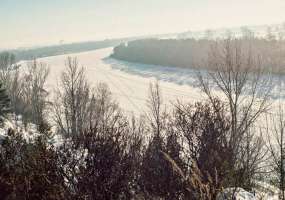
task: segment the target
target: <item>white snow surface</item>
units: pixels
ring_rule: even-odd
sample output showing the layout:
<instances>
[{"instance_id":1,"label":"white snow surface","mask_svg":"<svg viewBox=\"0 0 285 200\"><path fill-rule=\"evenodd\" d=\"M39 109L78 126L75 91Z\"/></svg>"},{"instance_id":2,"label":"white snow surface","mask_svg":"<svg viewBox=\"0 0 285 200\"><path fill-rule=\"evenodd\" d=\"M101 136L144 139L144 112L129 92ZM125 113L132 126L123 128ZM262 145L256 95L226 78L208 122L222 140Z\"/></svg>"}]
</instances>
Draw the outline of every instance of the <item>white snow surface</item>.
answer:
<instances>
[{"instance_id":1,"label":"white snow surface","mask_svg":"<svg viewBox=\"0 0 285 200\"><path fill-rule=\"evenodd\" d=\"M125 111L134 113L135 114L144 114L148 95L149 85L151 83L155 83L158 79L162 91L164 103L170 104L175 102L178 99L182 101L193 102L200 100L203 98L199 89L194 87L187 83L185 84L179 84L176 82L189 76L188 75L184 77L182 72L177 77L175 73L171 78L169 71L162 72L153 70L152 72L148 71L143 71L144 67L140 68L142 73L135 73L131 71L121 70L128 67L132 67L129 63L118 61L114 59L108 58L114 49L111 48L107 48L98 50L80 53L56 56L38 59L39 62L47 63L50 68L50 73L47 81L49 90L53 91L60 81L61 74L65 69L65 61L67 57L76 57L78 60L80 65L84 67L86 72L86 75L90 83L94 86L98 83L102 82L107 83L113 95L120 105ZM133 67L145 66L146 65L133 64Z\"/></svg>"},{"instance_id":2,"label":"white snow surface","mask_svg":"<svg viewBox=\"0 0 285 200\"><path fill-rule=\"evenodd\" d=\"M278 200L278 195L276 194L263 193L259 191L254 191L256 192L251 193L247 191L242 188L227 188L222 191L224 192L219 193L217 197L217 200L225 200L232 199L233 196L235 200L258 200L262 199L269 200Z\"/></svg>"},{"instance_id":3,"label":"white snow surface","mask_svg":"<svg viewBox=\"0 0 285 200\"><path fill-rule=\"evenodd\" d=\"M248 192L241 188L225 188L224 191L219 194L218 193L217 200L223 200L230 199L234 196L235 199L238 200L257 200L257 196L256 198L254 194Z\"/></svg>"}]
</instances>

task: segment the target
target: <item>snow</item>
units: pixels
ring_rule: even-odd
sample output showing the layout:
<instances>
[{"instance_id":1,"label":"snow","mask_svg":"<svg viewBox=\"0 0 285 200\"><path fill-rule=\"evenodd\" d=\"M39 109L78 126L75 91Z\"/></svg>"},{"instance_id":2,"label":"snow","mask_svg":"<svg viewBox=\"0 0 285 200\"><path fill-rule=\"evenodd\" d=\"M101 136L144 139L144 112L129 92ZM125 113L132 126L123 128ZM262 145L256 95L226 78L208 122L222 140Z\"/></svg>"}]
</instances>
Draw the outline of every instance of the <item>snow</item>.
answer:
<instances>
[{"instance_id":1,"label":"snow","mask_svg":"<svg viewBox=\"0 0 285 200\"><path fill-rule=\"evenodd\" d=\"M44 62L48 64L50 68L50 74L48 78L48 86L51 92L58 85L61 74L65 69L65 61L67 57L77 57L79 62L85 69L87 78L94 87L98 82L103 82L107 83L113 95L123 109L128 112L133 113L136 115L143 114L146 110L146 104L148 96L149 84L158 81L162 92L164 103L166 103L166 107L168 107L179 99L179 101L192 103L203 100L205 98L197 86L196 73L194 70L160 66L146 65L135 63L129 63L109 58L113 51L113 48L107 48L98 50L80 53L63 55L43 58L39 59L40 62ZM276 113L276 109L274 105L278 102L278 98L273 98L272 107L274 108L271 112ZM284 99L282 101L284 104Z\"/></svg>"},{"instance_id":2,"label":"snow","mask_svg":"<svg viewBox=\"0 0 285 200\"><path fill-rule=\"evenodd\" d=\"M33 141L36 137L40 135L36 128L37 127L33 124L28 124L26 128L22 122L21 117L22 116L18 116L16 120L14 116L12 116L8 118L10 119L5 119L3 123L3 127L1 128L0 129L0 141L4 139L4 138L8 136L8 134L7 134L9 129L14 130L22 134L23 138L27 141Z\"/></svg>"},{"instance_id":3,"label":"snow","mask_svg":"<svg viewBox=\"0 0 285 200\"><path fill-rule=\"evenodd\" d=\"M217 200L221 200L232 199L232 197L237 200L257 200L257 197L253 194L248 192L241 188L225 188L224 191L219 194L218 193Z\"/></svg>"},{"instance_id":4,"label":"snow","mask_svg":"<svg viewBox=\"0 0 285 200\"><path fill-rule=\"evenodd\" d=\"M161 77L157 77L153 74L149 73L144 75L140 74L132 73L122 70L123 66L122 65L126 66L126 63L107 58L113 51L112 47L98 50L80 53L49 57L39 59L40 62L44 62L48 64L50 68L50 74L47 81L48 83L48 87L52 92L59 82L61 74L65 69L65 65L64 64L67 57L77 57L78 61L85 69L88 80L94 86L101 81L107 83L114 97L120 104L122 108L128 112L131 112L135 114L144 114L146 107L146 103L148 95L149 84L158 80L162 91L164 102L170 104L178 100L192 102L200 100L203 98L199 89L190 85L184 84L179 84L175 82L179 76L173 76L172 79L166 80L161 78L169 76L167 72L164 74L160 73ZM140 64L134 64L135 67ZM121 68L117 66L121 64Z\"/></svg>"},{"instance_id":5,"label":"snow","mask_svg":"<svg viewBox=\"0 0 285 200\"><path fill-rule=\"evenodd\" d=\"M217 200L225 200L232 199L233 196L235 200L258 200L262 199L271 200L277 200L279 199L277 194L264 193L259 191L252 192L252 193L247 191L242 188L227 188L222 191L224 192L219 193L217 197ZM270 187L272 187L271 185Z\"/></svg>"}]
</instances>

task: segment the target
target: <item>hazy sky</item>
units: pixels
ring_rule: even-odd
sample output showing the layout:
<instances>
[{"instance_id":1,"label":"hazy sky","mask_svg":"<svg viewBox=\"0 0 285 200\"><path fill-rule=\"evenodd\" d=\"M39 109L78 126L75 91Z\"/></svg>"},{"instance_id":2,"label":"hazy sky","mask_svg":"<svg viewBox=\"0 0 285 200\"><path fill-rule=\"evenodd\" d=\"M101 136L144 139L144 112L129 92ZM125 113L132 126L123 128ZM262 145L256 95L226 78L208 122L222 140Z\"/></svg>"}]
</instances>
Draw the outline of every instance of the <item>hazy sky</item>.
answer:
<instances>
[{"instance_id":1,"label":"hazy sky","mask_svg":"<svg viewBox=\"0 0 285 200\"><path fill-rule=\"evenodd\" d=\"M55 44L62 40L66 42L94 40L109 38L161 33L178 32L180 31L210 29L225 27L232 27L246 25L271 24L285 22L285 0L0 0L0 49L51 44Z\"/></svg>"}]
</instances>

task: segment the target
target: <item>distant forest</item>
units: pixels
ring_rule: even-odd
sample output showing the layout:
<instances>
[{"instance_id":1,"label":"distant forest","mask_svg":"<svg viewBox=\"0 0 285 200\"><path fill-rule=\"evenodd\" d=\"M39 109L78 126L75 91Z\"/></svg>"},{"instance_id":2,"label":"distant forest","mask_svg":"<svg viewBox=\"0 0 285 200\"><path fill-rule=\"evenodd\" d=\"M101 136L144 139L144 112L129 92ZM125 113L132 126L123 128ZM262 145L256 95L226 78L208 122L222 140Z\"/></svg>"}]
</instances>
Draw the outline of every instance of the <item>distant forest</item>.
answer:
<instances>
[{"instance_id":1,"label":"distant forest","mask_svg":"<svg viewBox=\"0 0 285 200\"><path fill-rule=\"evenodd\" d=\"M220 50L225 47L221 45L226 40L194 39L142 39L123 43L115 47L111 57L130 62L135 62L145 64L179 67L186 68L201 68L213 69L213 66L207 66L207 61L211 55L208 54L216 51L212 49ZM236 38L235 42L244 49L244 53L251 54L255 54L266 68L274 71L275 72L279 72L281 63L271 62L274 60L278 60L284 64L285 52L284 47L285 43L284 40L278 40L274 38L267 38L243 37L241 38Z\"/></svg>"},{"instance_id":2,"label":"distant forest","mask_svg":"<svg viewBox=\"0 0 285 200\"><path fill-rule=\"evenodd\" d=\"M118 46L114 48L114 52L112 55L113 58L119 59L132 62L136 62L141 63L167 66L184 67L185 68L193 66L193 61L200 61L204 58L208 48L209 48L209 41L207 40L181 39L182 40L172 39L145 39L141 40L137 40L126 43L123 43Z\"/></svg>"},{"instance_id":3,"label":"distant forest","mask_svg":"<svg viewBox=\"0 0 285 200\"><path fill-rule=\"evenodd\" d=\"M10 53L13 53L16 57L17 61L24 60L30 60L35 58L39 58L58 55L66 54L71 53L76 53L80 52L93 50L115 46L127 40L121 39L115 39L111 40L97 41L89 42L77 43L58 45L43 47L28 49L15 50L11 50Z\"/></svg>"},{"instance_id":4,"label":"distant forest","mask_svg":"<svg viewBox=\"0 0 285 200\"><path fill-rule=\"evenodd\" d=\"M18 49L3 51L0 50L0 53L6 52L7 53L8 52L14 55L16 59L16 61L26 60L30 60L38 58L68 54L73 53L77 53L86 51L90 51L99 49L103 48L114 47L122 43L123 43L148 37L149 36L139 36L135 37L120 38L114 39L108 39L100 41L93 41L81 42L66 44L47 46L32 48L22 49ZM153 35L153 37L157 37L170 36L172 35L165 34L161 35Z\"/></svg>"}]
</instances>

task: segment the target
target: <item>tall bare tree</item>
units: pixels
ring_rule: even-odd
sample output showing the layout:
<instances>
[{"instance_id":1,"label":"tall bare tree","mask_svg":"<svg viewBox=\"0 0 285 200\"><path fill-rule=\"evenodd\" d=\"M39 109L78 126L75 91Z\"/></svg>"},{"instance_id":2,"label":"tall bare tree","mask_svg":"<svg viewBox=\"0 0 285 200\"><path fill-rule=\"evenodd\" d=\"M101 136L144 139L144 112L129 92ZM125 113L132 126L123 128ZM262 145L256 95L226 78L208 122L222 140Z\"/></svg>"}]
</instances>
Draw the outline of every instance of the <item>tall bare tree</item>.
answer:
<instances>
[{"instance_id":1,"label":"tall bare tree","mask_svg":"<svg viewBox=\"0 0 285 200\"><path fill-rule=\"evenodd\" d=\"M46 112L48 104L47 98L48 96L48 92L46 87L46 83L49 72L49 67L44 63L39 62L35 60L29 62L27 68L27 72L23 75L21 83L22 92L22 99L24 102L24 106L23 119L25 123L31 122L38 126L38 130L42 126L47 123L47 116L46 118L47 113Z\"/></svg>"},{"instance_id":2,"label":"tall bare tree","mask_svg":"<svg viewBox=\"0 0 285 200\"><path fill-rule=\"evenodd\" d=\"M218 41L212 47L209 54L207 65L211 66L212 71L203 74L199 73L199 79L202 90L213 104L215 99L218 98L225 102L228 109L230 119L231 131L229 138L229 143L234 156L231 163L233 168L237 168L234 166L240 166L244 168L245 151L250 151L243 147L245 143L251 143L246 147L250 147L257 136L253 134L252 129L260 116L268 110L269 106L269 100L271 88L271 79L269 74L266 74L263 68L261 58L253 52L251 46L245 44L240 40L229 37L226 39ZM257 152L259 156L252 161L259 162L262 157L261 152ZM250 150L262 151L254 145ZM255 144L260 146L260 141ZM250 166L256 166L252 162Z\"/></svg>"},{"instance_id":3,"label":"tall bare tree","mask_svg":"<svg viewBox=\"0 0 285 200\"><path fill-rule=\"evenodd\" d=\"M90 87L86 79L84 69L79 67L77 59L75 58L68 57L66 61L66 71L62 72L60 88L58 88L57 93L56 100L54 105L55 111L55 120L61 132L68 136L75 135L83 130L83 123L86 119L87 115L86 114L88 107L87 105L89 100Z\"/></svg>"},{"instance_id":4,"label":"tall bare tree","mask_svg":"<svg viewBox=\"0 0 285 200\"><path fill-rule=\"evenodd\" d=\"M151 83L150 82L149 91L149 97L147 103L149 110L149 119L152 127L155 131L157 135L160 135L163 124L163 119L165 112L164 108L163 107L163 103L161 91L158 83L153 84Z\"/></svg>"}]
</instances>

